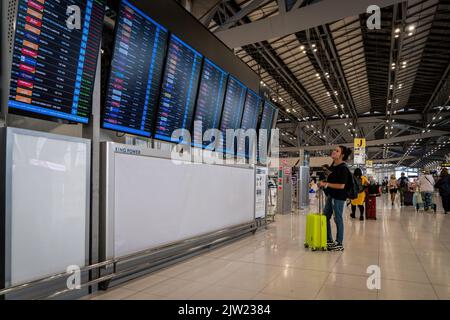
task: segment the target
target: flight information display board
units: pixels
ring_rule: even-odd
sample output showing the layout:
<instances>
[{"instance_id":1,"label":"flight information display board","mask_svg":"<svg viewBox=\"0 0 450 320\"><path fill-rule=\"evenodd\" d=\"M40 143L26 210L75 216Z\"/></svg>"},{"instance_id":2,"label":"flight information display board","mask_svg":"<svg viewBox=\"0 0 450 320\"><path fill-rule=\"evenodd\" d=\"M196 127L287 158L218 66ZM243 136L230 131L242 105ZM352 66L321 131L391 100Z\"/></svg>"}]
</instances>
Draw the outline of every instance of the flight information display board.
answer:
<instances>
[{"instance_id":1,"label":"flight information display board","mask_svg":"<svg viewBox=\"0 0 450 320\"><path fill-rule=\"evenodd\" d=\"M257 123L258 125L258 120L261 109L261 98L254 92L249 89L247 92L242 119L241 125L241 129L245 130L254 129L256 134ZM247 158L249 155L249 146L248 139L244 140L243 136L239 141L240 148L245 147L245 150L240 150L240 155L245 155Z\"/></svg>"},{"instance_id":2,"label":"flight information display board","mask_svg":"<svg viewBox=\"0 0 450 320\"><path fill-rule=\"evenodd\" d=\"M247 93L243 116L242 119L241 128L245 130L252 129L256 129L259 115L261 107L261 98L257 94L250 90L248 90Z\"/></svg>"},{"instance_id":3,"label":"flight information display board","mask_svg":"<svg viewBox=\"0 0 450 320\"><path fill-rule=\"evenodd\" d=\"M159 107L157 115L155 138L160 140L171 141L172 132L177 129L182 129L191 130L193 120L193 116L202 62L202 55L197 51L173 34L170 38L168 49L167 58L160 95Z\"/></svg>"},{"instance_id":4,"label":"flight information display board","mask_svg":"<svg viewBox=\"0 0 450 320\"><path fill-rule=\"evenodd\" d=\"M225 98L220 128L222 132L222 137L220 145L220 150L229 153L234 153L234 150L226 150L226 129L239 129L243 112L246 94L246 87L242 83L232 76L230 76L228 82Z\"/></svg>"},{"instance_id":5,"label":"flight information display board","mask_svg":"<svg viewBox=\"0 0 450 320\"><path fill-rule=\"evenodd\" d=\"M262 142L264 139L267 143L265 147L268 148L269 146L271 135L271 131L276 113L277 108L273 104L266 100L265 100L260 122L259 126L258 135L258 161L265 161L268 154L263 154L259 151L263 150L263 146Z\"/></svg>"},{"instance_id":6,"label":"flight information display board","mask_svg":"<svg viewBox=\"0 0 450 320\"><path fill-rule=\"evenodd\" d=\"M228 73L223 70L205 57L200 83L199 92L197 100L196 109L194 120L202 122L202 131L194 132L194 141L202 141L204 132L209 129L218 129L222 110ZM205 146L211 143L211 141L205 141L198 145L194 144L195 146L200 147Z\"/></svg>"},{"instance_id":7,"label":"flight information display board","mask_svg":"<svg viewBox=\"0 0 450 320\"><path fill-rule=\"evenodd\" d=\"M92 97L98 54L102 32L105 6L105 0L19 0L16 23L9 98L8 104L9 112L23 114L29 116L64 119L70 121L88 124L91 111ZM69 6L78 6L81 14L79 27L71 22L67 13ZM76 15L76 10L71 13Z\"/></svg>"},{"instance_id":8,"label":"flight information display board","mask_svg":"<svg viewBox=\"0 0 450 320\"><path fill-rule=\"evenodd\" d=\"M103 128L149 137L153 134L152 130L155 118L158 97L168 34L168 30L153 20L143 12L125 0L121 4L116 29L116 35L110 74L102 123Z\"/></svg>"}]
</instances>

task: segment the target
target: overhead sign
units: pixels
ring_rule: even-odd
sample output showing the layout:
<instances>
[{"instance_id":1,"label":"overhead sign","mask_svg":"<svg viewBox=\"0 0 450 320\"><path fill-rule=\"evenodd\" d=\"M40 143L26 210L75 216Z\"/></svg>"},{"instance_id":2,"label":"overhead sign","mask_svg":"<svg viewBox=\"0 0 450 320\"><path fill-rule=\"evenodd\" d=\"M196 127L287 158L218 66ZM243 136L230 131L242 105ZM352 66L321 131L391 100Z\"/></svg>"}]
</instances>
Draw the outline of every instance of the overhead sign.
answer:
<instances>
[{"instance_id":1,"label":"overhead sign","mask_svg":"<svg viewBox=\"0 0 450 320\"><path fill-rule=\"evenodd\" d=\"M443 163L442 162L441 167L450 168L450 163Z\"/></svg>"},{"instance_id":2,"label":"overhead sign","mask_svg":"<svg viewBox=\"0 0 450 320\"><path fill-rule=\"evenodd\" d=\"M364 138L355 138L354 141L354 164L359 164L364 165L365 163L366 149L365 151L366 145L366 139Z\"/></svg>"}]
</instances>

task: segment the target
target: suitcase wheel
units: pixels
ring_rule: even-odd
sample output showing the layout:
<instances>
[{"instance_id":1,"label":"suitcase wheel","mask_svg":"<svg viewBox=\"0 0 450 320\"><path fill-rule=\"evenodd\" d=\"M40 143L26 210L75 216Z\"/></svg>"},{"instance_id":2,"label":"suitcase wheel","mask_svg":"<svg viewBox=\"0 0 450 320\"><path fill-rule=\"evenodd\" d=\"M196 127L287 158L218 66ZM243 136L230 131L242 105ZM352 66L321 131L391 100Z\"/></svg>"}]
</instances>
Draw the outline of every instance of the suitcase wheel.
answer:
<instances>
[{"instance_id":1,"label":"suitcase wheel","mask_svg":"<svg viewBox=\"0 0 450 320\"><path fill-rule=\"evenodd\" d=\"M317 248L312 248L311 247L312 251L317 251Z\"/></svg>"},{"instance_id":2,"label":"suitcase wheel","mask_svg":"<svg viewBox=\"0 0 450 320\"><path fill-rule=\"evenodd\" d=\"M305 248L309 248L309 246L306 242L304 245Z\"/></svg>"}]
</instances>

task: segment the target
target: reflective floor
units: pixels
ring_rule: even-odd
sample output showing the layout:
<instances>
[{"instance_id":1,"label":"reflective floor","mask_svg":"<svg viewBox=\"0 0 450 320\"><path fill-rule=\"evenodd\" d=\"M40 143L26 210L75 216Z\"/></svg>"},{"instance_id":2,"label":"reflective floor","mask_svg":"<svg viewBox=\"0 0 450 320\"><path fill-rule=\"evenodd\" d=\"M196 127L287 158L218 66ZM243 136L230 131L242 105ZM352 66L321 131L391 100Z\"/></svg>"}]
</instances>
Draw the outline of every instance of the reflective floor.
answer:
<instances>
[{"instance_id":1,"label":"reflective floor","mask_svg":"<svg viewBox=\"0 0 450 320\"><path fill-rule=\"evenodd\" d=\"M377 203L377 221L367 221L351 220L348 210L345 214L345 252L312 252L304 248L305 214L308 210L296 212L291 215L277 215L274 223L254 235L168 268L89 297L93 299L287 299L450 299L450 215L444 215L440 204L437 213L421 211L417 212L411 207L400 208L397 202L393 208L384 195ZM381 274L379 283L367 273L368 266L378 266ZM380 285L379 289L367 287L371 285Z\"/></svg>"}]
</instances>

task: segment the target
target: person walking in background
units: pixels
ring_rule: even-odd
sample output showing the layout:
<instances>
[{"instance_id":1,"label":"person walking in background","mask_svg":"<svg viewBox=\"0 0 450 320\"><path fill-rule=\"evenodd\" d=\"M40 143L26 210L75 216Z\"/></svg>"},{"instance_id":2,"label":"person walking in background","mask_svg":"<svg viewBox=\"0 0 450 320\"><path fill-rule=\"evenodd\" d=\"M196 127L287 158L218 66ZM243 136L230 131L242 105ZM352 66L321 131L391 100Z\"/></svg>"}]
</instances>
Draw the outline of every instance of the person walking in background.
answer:
<instances>
[{"instance_id":1,"label":"person walking in background","mask_svg":"<svg viewBox=\"0 0 450 320\"><path fill-rule=\"evenodd\" d=\"M347 197L347 193L346 186L352 178L349 170L345 163L352 151L348 148L344 146L339 146L333 151L331 156L333 160L333 164L329 167L330 173L325 181L321 181L318 186L325 189L326 201L324 209L324 213L327 218L327 249L331 251L343 251L344 230L343 215L344 208ZM334 219L337 229L336 242L333 241L331 229L331 218L334 212Z\"/></svg>"},{"instance_id":2,"label":"person walking in background","mask_svg":"<svg viewBox=\"0 0 450 320\"><path fill-rule=\"evenodd\" d=\"M424 174L420 175L419 179L417 183L420 189L424 203L424 210L426 211L431 207L432 203L432 194L433 196L435 182L433 177L430 173L429 171L425 171Z\"/></svg>"},{"instance_id":3,"label":"person walking in background","mask_svg":"<svg viewBox=\"0 0 450 320\"><path fill-rule=\"evenodd\" d=\"M406 177L404 171L403 173L402 171L401 176L398 180L398 190L399 188L401 206L404 206L405 200L405 195L407 191L408 193L408 187L409 179Z\"/></svg>"},{"instance_id":4,"label":"person walking in background","mask_svg":"<svg viewBox=\"0 0 450 320\"><path fill-rule=\"evenodd\" d=\"M388 183L388 188L391 198L392 206L394 206L394 204L398 188L398 182L395 177L395 175L392 175Z\"/></svg>"},{"instance_id":5,"label":"person walking in background","mask_svg":"<svg viewBox=\"0 0 450 320\"><path fill-rule=\"evenodd\" d=\"M352 212L350 216L352 217L350 218L355 218L356 208L357 207L359 208L360 214L360 221L364 220L364 205L366 193L365 192L365 188L369 183L368 179L364 176L363 177L362 172L360 168L356 168L354 171L354 177L355 177L358 184L358 195L357 199L351 200L351 208Z\"/></svg>"},{"instance_id":6,"label":"person walking in background","mask_svg":"<svg viewBox=\"0 0 450 320\"><path fill-rule=\"evenodd\" d=\"M446 214L450 213L450 176L448 173L448 169L444 167L441 171L439 180L436 182L435 187L439 190L439 194L440 194L445 214Z\"/></svg>"}]
</instances>

